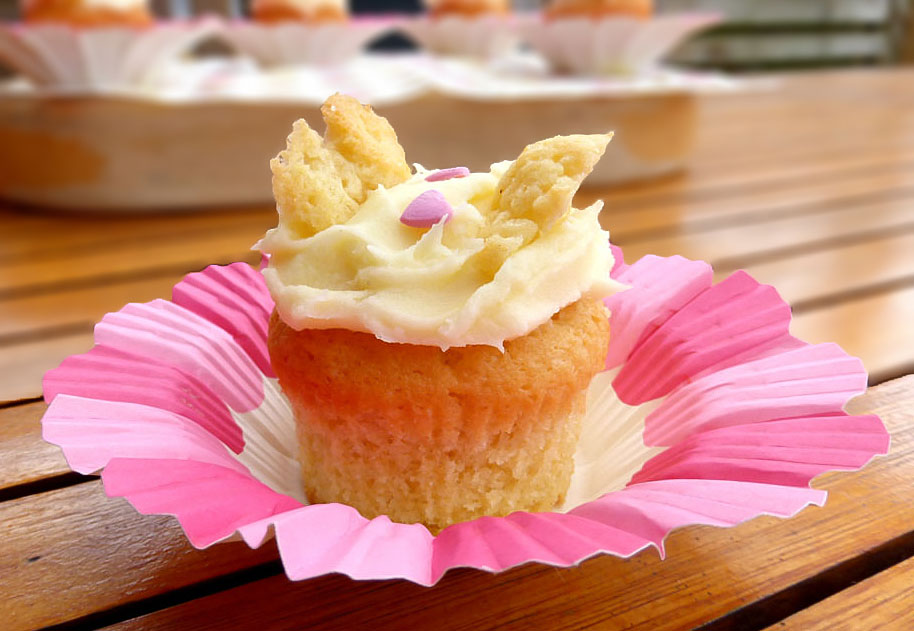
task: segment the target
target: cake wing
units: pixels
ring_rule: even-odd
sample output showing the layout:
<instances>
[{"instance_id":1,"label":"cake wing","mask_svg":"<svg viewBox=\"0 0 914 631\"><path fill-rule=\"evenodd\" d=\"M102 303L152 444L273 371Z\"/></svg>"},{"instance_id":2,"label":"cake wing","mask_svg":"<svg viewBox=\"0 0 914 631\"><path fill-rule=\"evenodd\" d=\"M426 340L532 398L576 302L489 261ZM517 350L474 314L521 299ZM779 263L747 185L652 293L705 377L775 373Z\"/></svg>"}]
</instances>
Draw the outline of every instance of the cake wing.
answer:
<instances>
[{"instance_id":1,"label":"cake wing","mask_svg":"<svg viewBox=\"0 0 914 631\"><path fill-rule=\"evenodd\" d=\"M324 140L302 120L296 121L287 142L287 148L271 161L273 187L281 222L287 225L300 237L310 236L335 224L344 223L354 214L368 192L382 185L389 187L406 180L411 175L404 152L388 122L352 97L337 94L327 100L321 111L327 125L327 133Z\"/></svg>"},{"instance_id":2,"label":"cake wing","mask_svg":"<svg viewBox=\"0 0 914 631\"><path fill-rule=\"evenodd\" d=\"M382 185L389 188L406 180L412 175L406 160L404 150L398 142L395 131L386 119L374 113L371 107L360 103L354 98L337 93L328 99L320 109L327 127L324 144L331 151L347 192L358 203L363 202L368 192Z\"/></svg>"},{"instance_id":3,"label":"cake wing","mask_svg":"<svg viewBox=\"0 0 914 631\"><path fill-rule=\"evenodd\" d=\"M541 232L547 230L570 210L573 197L584 178L592 171L613 136L609 134L557 136L528 145L500 180L498 197L495 203L496 222L514 219L526 219L535 223Z\"/></svg>"}]
</instances>

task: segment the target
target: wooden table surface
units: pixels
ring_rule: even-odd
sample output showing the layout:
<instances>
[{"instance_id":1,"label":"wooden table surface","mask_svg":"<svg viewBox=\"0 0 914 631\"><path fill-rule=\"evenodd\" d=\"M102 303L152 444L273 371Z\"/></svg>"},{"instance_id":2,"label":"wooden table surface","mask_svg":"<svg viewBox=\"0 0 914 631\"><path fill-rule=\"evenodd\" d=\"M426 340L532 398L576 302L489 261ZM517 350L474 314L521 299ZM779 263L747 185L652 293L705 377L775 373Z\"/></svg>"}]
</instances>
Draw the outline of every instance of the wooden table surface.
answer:
<instances>
[{"instance_id":1,"label":"wooden table surface","mask_svg":"<svg viewBox=\"0 0 914 631\"><path fill-rule=\"evenodd\" d=\"M170 516L140 516L121 499L105 499L98 479L70 473L58 449L40 440L41 375L68 355L90 348L93 322L127 302L166 297L180 276L213 263L257 259L248 247L276 217L269 207L120 219L59 216L0 206L0 618L3 630L51 627L82 629L358 629L614 629L826 629L914 628L914 412L914 376L914 361L914 71L847 71L785 78L778 89L704 97L700 102L696 150L688 173L659 181L608 190L585 189L577 201L605 198L604 222L630 262L649 252L710 260L721 277L740 267L778 288L794 308L793 334L811 342L836 341L867 364L874 387L850 404L854 413L880 413L893 437L891 452L859 472L822 475L813 485L831 491L828 503L789 520L761 517L734 528L687 527L670 534L665 561L649 550L627 560L601 556L568 570L529 564L498 575L467 569L452 571L433 589L395 580L360 582L334 575L293 584L284 577L273 542L256 551L236 542L194 551Z\"/></svg>"}]
</instances>

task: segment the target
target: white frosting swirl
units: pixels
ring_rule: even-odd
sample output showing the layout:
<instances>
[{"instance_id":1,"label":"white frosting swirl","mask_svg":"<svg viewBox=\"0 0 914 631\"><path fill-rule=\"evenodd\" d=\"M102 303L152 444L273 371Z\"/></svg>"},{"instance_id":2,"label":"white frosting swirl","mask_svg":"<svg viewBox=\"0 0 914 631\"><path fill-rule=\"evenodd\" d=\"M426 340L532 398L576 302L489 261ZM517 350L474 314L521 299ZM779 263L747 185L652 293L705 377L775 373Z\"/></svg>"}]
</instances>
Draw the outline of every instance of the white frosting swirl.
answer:
<instances>
[{"instance_id":1,"label":"white frosting swirl","mask_svg":"<svg viewBox=\"0 0 914 631\"><path fill-rule=\"evenodd\" d=\"M368 332L385 341L437 346L443 348L480 344L503 348L503 341L527 334L565 306L583 297L604 297L624 287L608 277L613 264L607 233L599 225L600 202L582 210L572 209L561 220L531 240L502 234L496 243L485 230L501 177L511 162L496 163L490 172L436 182L424 180L430 172L420 168L411 179L395 187L373 191L351 219L302 239L282 225L269 231L256 248L271 255L270 265L263 271L281 317L291 328L339 328ZM440 191L455 210L451 219L427 229L408 227L399 221L405 206L429 188Z\"/></svg>"}]
</instances>

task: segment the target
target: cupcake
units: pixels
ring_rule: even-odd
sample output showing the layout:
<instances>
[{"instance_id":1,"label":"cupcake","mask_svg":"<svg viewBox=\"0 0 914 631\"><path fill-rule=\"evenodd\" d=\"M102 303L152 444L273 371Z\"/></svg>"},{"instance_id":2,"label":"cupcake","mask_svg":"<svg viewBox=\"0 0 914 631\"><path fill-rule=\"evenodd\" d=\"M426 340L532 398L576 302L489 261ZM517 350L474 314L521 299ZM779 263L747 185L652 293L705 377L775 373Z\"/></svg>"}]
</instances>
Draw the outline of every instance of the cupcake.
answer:
<instances>
[{"instance_id":1,"label":"cupcake","mask_svg":"<svg viewBox=\"0 0 914 631\"><path fill-rule=\"evenodd\" d=\"M653 14L653 0L551 0L545 9L545 15L551 17L590 17L594 18L617 17L631 17L645 19L650 18Z\"/></svg>"},{"instance_id":2,"label":"cupcake","mask_svg":"<svg viewBox=\"0 0 914 631\"><path fill-rule=\"evenodd\" d=\"M506 0L423 0L427 13L401 21L400 27L424 49L442 55L457 56L491 60L509 55L520 46L515 17L511 12L511 4Z\"/></svg>"},{"instance_id":3,"label":"cupcake","mask_svg":"<svg viewBox=\"0 0 914 631\"><path fill-rule=\"evenodd\" d=\"M253 0L251 7L251 15L254 20L263 23L286 22L290 21L317 24L343 21L348 18L348 12L344 0Z\"/></svg>"},{"instance_id":4,"label":"cupcake","mask_svg":"<svg viewBox=\"0 0 914 631\"><path fill-rule=\"evenodd\" d=\"M29 79L36 85L81 92L103 92L135 88L145 89L169 83L169 72L182 56L219 29L215 19L183 20L156 20L147 0L24 0L22 5L23 23L0 23L0 63Z\"/></svg>"},{"instance_id":5,"label":"cupcake","mask_svg":"<svg viewBox=\"0 0 914 631\"><path fill-rule=\"evenodd\" d=\"M525 41L543 57L556 72L586 75L612 75L623 77L654 75L659 69L664 56L688 38L703 29L720 21L723 16L715 13L668 13L654 16L652 0L551 0L541 13L526 17L521 26Z\"/></svg>"},{"instance_id":6,"label":"cupcake","mask_svg":"<svg viewBox=\"0 0 914 631\"><path fill-rule=\"evenodd\" d=\"M342 64L358 56L370 41L393 29L395 21L387 18L350 16L346 0L252 0L250 20L234 20L225 22L222 34L226 41L239 52L251 57L264 68L281 67L298 67L307 73L302 77L284 77L285 84L292 85L300 81L310 84L321 83L323 78L310 75L308 67L320 70L329 65Z\"/></svg>"},{"instance_id":7,"label":"cupcake","mask_svg":"<svg viewBox=\"0 0 914 631\"><path fill-rule=\"evenodd\" d=\"M472 17L490 15L507 15L511 9L509 0L425 0L424 3L431 17L462 16Z\"/></svg>"},{"instance_id":8,"label":"cupcake","mask_svg":"<svg viewBox=\"0 0 914 631\"><path fill-rule=\"evenodd\" d=\"M147 0L25 0L22 9L24 21L28 23L61 23L84 27L137 26L146 26L154 22Z\"/></svg>"},{"instance_id":9,"label":"cupcake","mask_svg":"<svg viewBox=\"0 0 914 631\"><path fill-rule=\"evenodd\" d=\"M450 524L483 516L552 509L563 501L573 469L573 455L585 406L585 394L592 377L603 368L609 333L603 298L620 288L609 276L613 263L606 232L599 226L600 203L581 210L571 208L572 196L603 153L610 135L556 137L527 146L515 161L494 164L489 173L471 173L462 168L411 171L391 125L352 98L335 95L321 107L327 130L323 139L303 121L296 122L285 149L271 163L279 223L256 246L271 258L263 274L277 306L268 331L272 365L295 413L306 496L313 503L347 503L369 518L384 514L397 522L422 523L435 533Z\"/></svg>"}]
</instances>

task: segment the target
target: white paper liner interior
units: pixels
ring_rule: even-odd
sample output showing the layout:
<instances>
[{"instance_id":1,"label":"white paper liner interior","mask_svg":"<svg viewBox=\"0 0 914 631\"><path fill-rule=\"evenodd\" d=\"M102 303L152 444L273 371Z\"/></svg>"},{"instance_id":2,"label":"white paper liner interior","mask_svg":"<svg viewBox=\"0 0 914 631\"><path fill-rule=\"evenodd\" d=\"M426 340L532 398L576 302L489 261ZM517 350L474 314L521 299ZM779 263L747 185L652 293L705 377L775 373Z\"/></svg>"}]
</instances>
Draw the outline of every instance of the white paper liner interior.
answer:
<instances>
[{"instance_id":1,"label":"white paper liner interior","mask_svg":"<svg viewBox=\"0 0 914 631\"><path fill-rule=\"evenodd\" d=\"M290 496L304 504L308 504L301 480L301 467L297 457L298 448L295 423L289 402L280 390L278 380L263 377L264 401L255 409L241 414L231 409L232 416L242 430L245 447L239 455L227 448L228 452L248 468L255 477L276 492Z\"/></svg>"}]
</instances>

